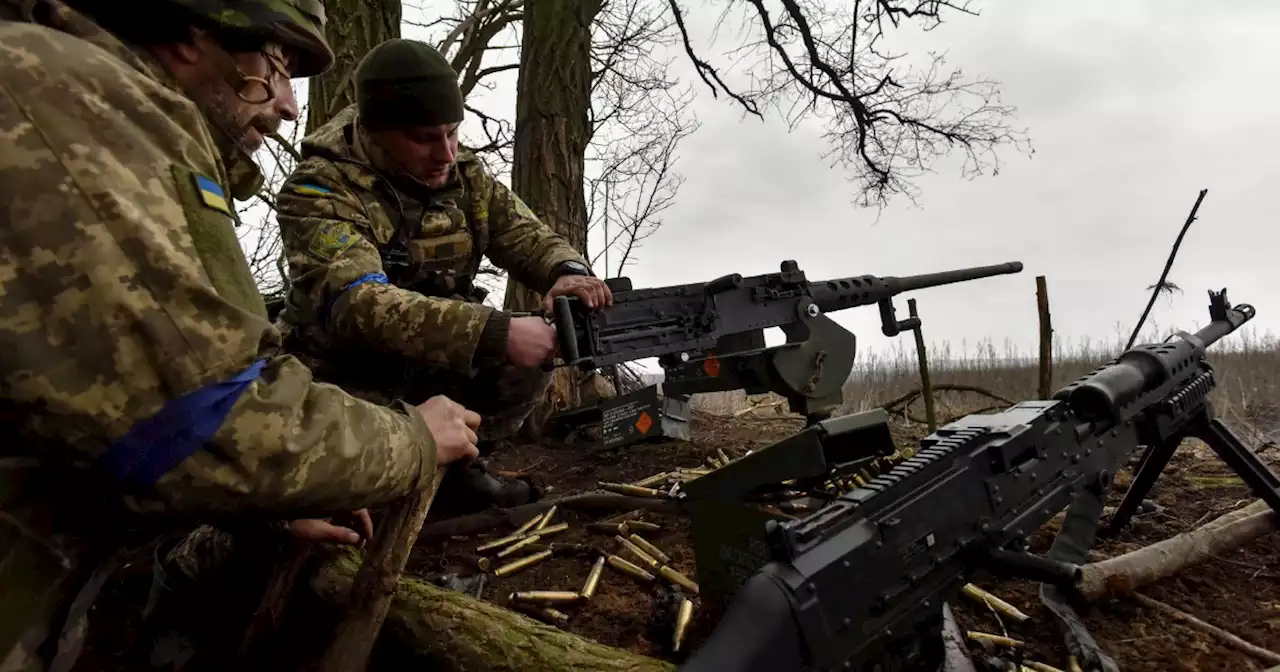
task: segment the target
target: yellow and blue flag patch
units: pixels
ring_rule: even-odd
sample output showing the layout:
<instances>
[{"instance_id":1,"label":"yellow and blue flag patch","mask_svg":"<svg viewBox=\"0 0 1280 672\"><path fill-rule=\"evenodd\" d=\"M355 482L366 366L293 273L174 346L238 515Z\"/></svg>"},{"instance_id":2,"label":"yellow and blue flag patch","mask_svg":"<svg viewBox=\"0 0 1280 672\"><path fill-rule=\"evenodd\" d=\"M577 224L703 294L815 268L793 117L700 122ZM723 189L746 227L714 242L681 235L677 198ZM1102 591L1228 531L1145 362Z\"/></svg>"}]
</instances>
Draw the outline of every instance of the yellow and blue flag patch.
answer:
<instances>
[{"instance_id":1,"label":"yellow and blue flag patch","mask_svg":"<svg viewBox=\"0 0 1280 672\"><path fill-rule=\"evenodd\" d=\"M313 184L293 184L292 188L294 192L304 195L321 196L330 194L331 190L322 186Z\"/></svg>"},{"instance_id":2,"label":"yellow and blue flag patch","mask_svg":"<svg viewBox=\"0 0 1280 672\"><path fill-rule=\"evenodd\" d=\"M214 180L198 173L192 173L192 177L201 200L205 206L231 216L231 210L222 187Z\"/></svg>"}]
</instances>

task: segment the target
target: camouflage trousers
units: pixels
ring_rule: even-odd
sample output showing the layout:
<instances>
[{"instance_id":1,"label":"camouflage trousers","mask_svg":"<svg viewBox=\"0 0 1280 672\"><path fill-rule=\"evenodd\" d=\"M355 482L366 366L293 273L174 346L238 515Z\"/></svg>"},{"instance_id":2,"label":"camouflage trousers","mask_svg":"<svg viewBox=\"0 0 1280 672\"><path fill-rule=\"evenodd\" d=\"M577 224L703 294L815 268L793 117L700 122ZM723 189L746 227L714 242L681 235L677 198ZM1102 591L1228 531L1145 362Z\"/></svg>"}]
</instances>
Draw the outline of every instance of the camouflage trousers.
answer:
<instances>
[{"instance_id":1,"label":"camouflage trousers","mask_svg":"<svg viewBox=\"0 0 1280 672\"><path fill-rule=\"evenodd\" d=\"M434 396L444 395L479 414L482 420L478 433L480 441L491 442L509 438L516 434L545 393L551 381L551 373L538 368L517 367L505 361L489 360L479 362L473 376L446 370L432 369L376 357L360 358L322 359L306 352L290 351L312 370L316 380L336 385L356 397L382 405L389 405L398 400L417 405Z\"/></svg>"}]
</instances>

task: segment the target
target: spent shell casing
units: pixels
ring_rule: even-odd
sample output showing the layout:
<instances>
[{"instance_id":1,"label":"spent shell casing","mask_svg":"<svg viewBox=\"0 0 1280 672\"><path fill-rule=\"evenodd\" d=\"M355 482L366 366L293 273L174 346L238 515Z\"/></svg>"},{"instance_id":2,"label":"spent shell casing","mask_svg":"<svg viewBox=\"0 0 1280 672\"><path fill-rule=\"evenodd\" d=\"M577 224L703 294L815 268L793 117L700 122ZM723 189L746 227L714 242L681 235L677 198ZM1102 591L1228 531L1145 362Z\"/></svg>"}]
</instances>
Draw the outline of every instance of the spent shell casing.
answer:
<instances>
[{"instance_id":1,"label":"spent shell casing","mask_svg":"<svg viewBox=\"0 0 1280 672\"><path fill-rule=\"evenodd\" d=\"M779 502L775 505L780 510L786 512L810 512L815 510L813 506L807 503L794 501L789 501L785 502Z\"/></svg>"},{"instance_id":2,"label":"spent shell casing","mask_svg":"<svg viewBox=\"0 0 1280 672\"><path fill-rule=\"evenodd\" d=\"M549 549L523 557L501 566L494 570L493 574L498 577L507 576L515 573L552 556L553 552Z\"/></svg>"},{"instance_id":3,"label":"spent shell casing","mask_svg":"<svg viewBox=\"0 0 1280 672\"><path fill-rule=\"evenodd\" d=\"M492 565L490 559L486 557L478 555L466 553L456 553L452 554L458 561L482 572L489 570Z\"/></svg>"},{"instance_id":4,"label":"spent shell casing","mask_svg":"<svg viewBox=\"0 0 1280 672\"><path fill-rule=\"evenodd\" d=\"M727 465L732 461L726 453L721 448L717 448L717 454L722 465Z\"/></svg>"},{"instance_id":5,"label":"spent shell casing","mask_svg":"<svg viewBox=\"0 0 1280 672\"><path fill-rule=\"evenodd\" d=\"M557 625L565 625L569 620L569 616L563 612L550 607L544 607L534 611L535 615L542 619Z\"/></svg>"},{"instance_id":6,"label":"spent shell casing","mask_svg":"<svg viewBox=\"0 0 1280 672\"><path fill-rule=\"evenodd\" d=\"M668 499L668 494L658 489L636 486L628 484L608 482L599 482L599 487L605 490L621 494L659 499Z\"/></svg>"},{"instance_id":7,"label":"spent shell casing","mask_svg":"<svg viewBox=\"0 0 1280 672\"><path fill-rule=\"evenodd\" d=\"M565 522L562 522L532 531L539 536L544 537L569 529L569 524Z\"/></svg>"},{"instance_id":8,"label":"spent shell casing","mask_svg":"<svg viewBox=\"0 0 1280 672\"><path fill-rule=\"evenodd\" d=\"M632 553L642 564L646 565L655 570L662 564L642 549L620 534L614 537L624 549Z\"/></svg>"},{"instance_id":9,"label":"spent shell casing","mask_svg":"<svg viewBox=\"0 0 1280 672\"><path fill-rule=\"evenodd\" d=\"M581 596L585 599L590 599L593 595L597 588L602 574L605 561L605 557L601 556L596 559L580 592Z\"/></svg>"},{"instance_id":10,"label":"spent shell casing","mask_svg":"<svg viewBox=\"0 0 1280 672\"><path fill-rule=\"evenodd\" d=\"M541 535L537 534L533 534L508 546L497 553L497 557L503 558L513 554L530 545L535 543L541 539Z\"/></svg>"},{"instance_id":11,"label":"spent shell casing","mask_svg":"<svg viewBox=\"0 0 1280 672\"><path fill-rule=\"evenodd\" d=\"M663 483L671 478L672 474L669 472L662 472L634 482L630 484L639 487L651 487Z\"/></svg>"},{"instance_id":12,"label":"spent shell casing","mask_svg":"<svg viewBox=\"0 0 1280 672\"><path fill-rule=\"evenodd\" d=\"M659 531L662 529L661 525L654 523L642 521L628 521L625 523L629 531Z\"/></svg>"},{"instance_id":13,"label":"spent shell casing","mask_svg":"<svg viewBox=\"0 0 1280 672\"><path fill-rule=\"evenodd\" d=\"M693 601L687 598L683 598L678 610L673 636L672 648L673 652L679 652L684 642L685 635L692 620L693 606Z\"/></svg>"},{"instance_id":14,"label":"spent shell casing","mask_svg":"<svg viewBox=\"0 0 1280 672\"><path fill-rule=\"evenodd\" d=\"M638 566L616 555L609 555L606 560L609 565L633 577L643 581L654 581L655 577L651 574Z\"/></svg>"},{"instance_id":15,"label":"spent shell casing","mask_svg":"<svg viewBox=\"0 0 1280 672\"><path fill-rule=\"evenodd\" d=\"M587 523L586 528L590 531L619 535L624 534L629 527L629 522L621 522L617 523Z\"/></svg>"},{"instance_id":16,"label":"spent shell casing","mask_svg":"<svg viewBox=\"0 0 1280 672\"><path fill-rule=\"evenodd\" d=\"M632 542L647 554L662 564L666 564L671 562L671 558L666 554L655 546L637 534L632 533L629 537L630 541Z\"/></svg>"},{"instance_id":17,"label":"spent shell casing","mask_svg":"<svg viewBox=\"0 0 1280 672\"><path fill-rule=\"evenodd\" d=\"M635 509L630 511L619 514L600 521L602 523L615 523L624 522L633 519L639 518L644 515L645 511L641 509Z\"/></svg>"},{"instance_id":18,"label":"spent shell casing","mask_svg":"<svg viewBox=\"0 0 1280 672\"><path fill-rule=\"evenodd\" d=\"M511 593L508 598L510 602L557 604L571 604L576 603L584 599L580 593L573 591L521 591Z\"/></svg>"},{"instance_id":19,"label":"spent shell casing","mask_svg":"<svg viewBox=\"0 0 1280 672\"><path fill-rule=\"evenodd\" d=\"M699 585L679 572L668 566L663 565L658 568L659 574L671 582L679 585L695 595L699 593Z\"/></svg>"},{"instance_id":20,"label":"spent shell casing","mask_svg":"<svg viewBox=\"0 0 1280 672\"><path fill-rule=\"evenodd\" d=\"M539 522L534 526L533 531L540 531L547 527L555 514L557 509L557 505L553 504L547 511Z\"/></svg>"},{"instance_id":21,"label":"spent shell casing","mask_svg":"<svg viewBox=\"0 0 1280 672\"><path fill-rule=\"evenodd\" d=\"M523 534L527 532L546 518L546 512L535 516L519 526L515 531L514 534L519 535Z\"/></svg>"},{"instance_id":22,"label":"spent shell casing","mask_svg":"<svg viewBox=\"0 0 1280 672\"><path fill-rule=\"evenodd\" d=\"M481 553L503 547L525 538L525 533L516 533L488 542L477 547L476 552Z\"/></svg>"}]
</instances>

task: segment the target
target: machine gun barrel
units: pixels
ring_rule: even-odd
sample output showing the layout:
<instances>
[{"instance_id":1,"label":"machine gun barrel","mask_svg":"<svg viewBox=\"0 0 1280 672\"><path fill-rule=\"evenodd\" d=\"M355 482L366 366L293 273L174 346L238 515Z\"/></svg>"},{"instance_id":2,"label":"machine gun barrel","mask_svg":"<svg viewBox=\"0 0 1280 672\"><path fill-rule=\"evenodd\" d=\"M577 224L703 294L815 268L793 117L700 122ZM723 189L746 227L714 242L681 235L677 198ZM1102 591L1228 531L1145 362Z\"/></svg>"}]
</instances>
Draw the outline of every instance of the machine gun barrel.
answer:
<instances>
[{"instance_id":1,"label":"machine gun barrel","mask_svg":"<svg viewBox=\"0 0 1280 672\"><path fill-rule=\"evenodd\" d=\"M991 277L1004 274L1016 274L1023 270L1022 262L1009 262L1002 264L899 277L879 277L869 275L810 283L809 292L814 303L825 313L872 304L905 292Z\"/></svg>"},{"instance_id":2,"label":"machine gun barrel","mask_svg":"<svg viewBox=\"0 0 1280 672\"><path fill-rule=\"evenodd\" d=\"M771 557L737 592L715 632L682 667L680 672L734 672L854 669L917 669L905 665L935 661L939 650L935 629L944 603L954 598L974 573L989 572L1073 587L1081 575L1070 557L1036 558L1017 546L1064 508L1086 501L1076 520L1096 514L1117 470L1143 445L1147 449L1111 525L1126 521L1185 438L1202 439L1262 499L1280 512L1280 478L1213 414L1208 398L1216 383L1204 350L1255 317L1252 305L1230 306L1225 291L1209 293L1211 323L1194 334L1179 332L1175 340L1133 347L1115 360L1058 391L1054 400L1025 401L997 413L964 416L923 439L912 457L834 499L807 519L766 523ZM1059 537L1087 548L1095 532L1085 524ZM915 648L928 639L933 648Z\"/></svg>"},{"instance_id":3,"label":"machine gun barrel","mask_svg":"<svg viewBox=\"0 0 1280 672\"><path fill-rule=\"evenodd\" d=\"M1127 408L1148 395L1166 395L1171 388L1184 387L1195 378L1211 375L1198 366L1207 348L1236 330L1255 315L1255 309L1246 303L1233 307L1228 303L1225 290L1209 293L1211 323L1194 334L1179 332L1175 338L1160 344L1140 345L1126 351L1111 362L1059 391L1054 398L1067 401L1078 416L1089 421L1109 420L1120 421Z\"/></svg>"}]
</instances>

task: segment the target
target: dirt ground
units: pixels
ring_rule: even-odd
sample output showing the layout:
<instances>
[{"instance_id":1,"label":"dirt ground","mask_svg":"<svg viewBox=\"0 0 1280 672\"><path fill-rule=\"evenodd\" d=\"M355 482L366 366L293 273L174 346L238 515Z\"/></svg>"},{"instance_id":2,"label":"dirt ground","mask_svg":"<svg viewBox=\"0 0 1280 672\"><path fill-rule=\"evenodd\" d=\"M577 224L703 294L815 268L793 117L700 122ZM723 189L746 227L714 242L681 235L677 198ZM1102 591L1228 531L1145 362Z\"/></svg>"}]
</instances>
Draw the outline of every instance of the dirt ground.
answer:
<instances>
[{"instance_id":1,"label":"dirt ground","mask_svg":"<svg viewBox=\"0 0 1280 672\"><path fill-rule=\"evenodd\" d=\"M679 467L696 467L719 448L733 457L768 444L802 427L799 419L728 418L696 414L693 441L641 445L585 456L575 449L516 448L500 457L499 468L533 474L553 488L548 496L594 488L599 481L632 482ZM1280 651L1280 535L1273 535L1141 592L1176 607L1272 651ZM1167 616L1147 610L1131 600L1119 600L1094 609L1084 617L1094 637L1125 671L1152 671L1263 670L1269 666ZM1252 501L1247 489L1208 450L1184 449L1174 460L1151 496L1164 510L1135 520L1118 538L1103 540L1095 548L1095 558L1110 557L1171 536ZM587 605L565 609L571 616L564 629L618 647L674 661L666 645L667 632L649 625L657 603L654 589L607 567L596 596ZM1030 659L1067 669L1066 653L1050 615L1039 603L1036 583L982 579L977 583L1032 616L1026 624L1008 624L1008 635L1028 642ZM556 556L507 578L490 578L482 590L482 598L504 605L510 592L529 590L578 590L589 572L590 559ZM672 557L672 567L697 580L686 519L673 515L647 514L641 519L663 525L663 530L642 535ZM510 533L507 527L485 535L420 545L411 561L412 572L426 576L439 574L441 553L474 552L478 543ZM609 551L618 548L611 536L586 531L582 524L606 519L613 514L561 511L554 522L569 522L570 529L555 536L556 543L589 543ZM1001 624L984 606L964 601L954 605L962 629L1001 633ZM691 649L713 629L718 614L698 606L688 636ZM1051 534L1043 532L1034 539L1033 552L1044 553L1052 540ZM898 443L912 442L924 432L901 429ZM443 571L466 572L459 563ZM1127 472L1117 482L1127 486ZM1118 487L1114 504L1124 490Z\"/></svg>"},{"instance_id":2,"label":"dirt ground","mask_svg":"<svg viewBox=\"0 0 1280 672\"><path fill-rule=\"evenodd\" d=\"M613 451L589 453L570 448L514 447L495 458L499 469L526 472L548 488L548 498L594 488L599 481L632 482L679 467L698 467L719 449L733 457L764 446L802 427L799 418L728 418L695 413L694 439L632 446ZM1142 590L1147 595L1228 630L1261 647L1280 652L1280 533L1198 566L1179 577ZM1269 666L1165 615L1145 609L1132 600L1119 600L1096 608L1084 617L1094 637L1124 670L1133 672L1232 671L1266 670ZM1164 509L1135 521L1117 538L1102 541L1095 549L1095 557L1109 557L1171 536L1252 501L1247 489L1211 453L1183 448L1151 495ZM654 616L658 602L655 589L607 567L593 600L583 606L562 608L571 617L562 628L610 645L673 661L684 657L668 650L669 633ZM76 669L113 670L134 669L125 654L140 637L136 615L151 579L150 548L138 549L95 606L86 658ZM1066 670L1065 652L1055 625L1038 600L1034 583L981 579L975 582L1032 616L1026 624L1009 624L1008 635L1028 643L1030 658ZM504 606L511 592L529 590L579 590L589 572L590 558L558 555L506 578L486 577L480 597ZM472 573L468 566L448 559L475 552L477 545L511 532L506 526L484 534L419 543L410 560L409 573L423 577ZM662 530L642 535L671 557L671 567L696 581L696 568L685 517L648 513L641 519L662 525ZM549 539L558 543L584 543L613 552L618 548L611 536L587 531L583 525L611 517L613 512L582 512L560 509L553 522L569 522L569 529ZM963 600L954 606L962 629L1001 633L1001 625L985 607ZM719 615L697 599L685 654L711 632ZM923 429L896 428L898 445L914 443ZM1045 552L1052 536L1043 530L1033 541L1032 551ZM204 615L210 623L228 621L213 610Z\"/></svg>"}]
</instances>

